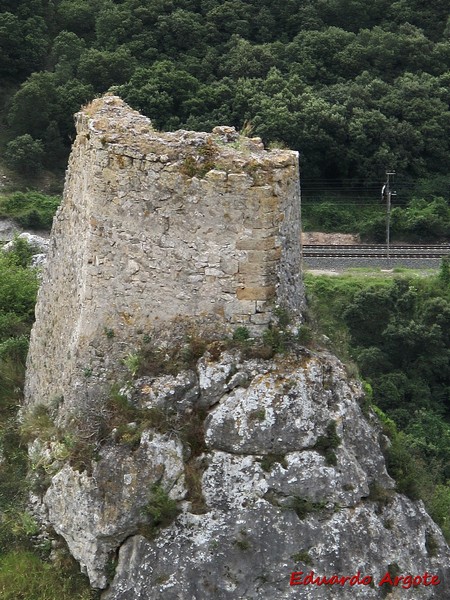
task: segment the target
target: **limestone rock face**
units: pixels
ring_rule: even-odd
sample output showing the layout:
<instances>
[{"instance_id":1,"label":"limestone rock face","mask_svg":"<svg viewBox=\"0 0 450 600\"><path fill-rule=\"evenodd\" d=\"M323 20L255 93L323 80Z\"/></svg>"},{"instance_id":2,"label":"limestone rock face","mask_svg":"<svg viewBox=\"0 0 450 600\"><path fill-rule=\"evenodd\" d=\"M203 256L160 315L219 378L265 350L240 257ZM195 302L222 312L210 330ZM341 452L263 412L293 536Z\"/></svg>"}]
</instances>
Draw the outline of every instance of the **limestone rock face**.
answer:
<instances>
[{"instance_id":1,"label":"limestone rock face","mask_svg":"<svg viewBox=\"0 0 450 600\"><path fill-rule=\"evenodd\" d=\"M393 564L404 574L433 573L442 583L437 587L418 587L414 594L419 599L443 599L448 597L450 553L441 533L421 505L395 493L395 483L387 474L379 443L380 431L364 417L358 401L363 397L359 384L349 381L343 366L334 357L305 350L273 360L243 359L238 351L224 352L218 361L207 354L198 361L197 369L173 376L139 378L126 390L131 403L144 407L170 410L173 425L165 435L149 428L143 433L136 449L108 440L89 474L66 465L55 474L43 499L48 521L64 539L95 587L106 588L102 600L199 599L251 599L266 600L290 598L296 589L302 598L322 598L313 586L289 587L291 571L313 572L321 576L362 574L378 582ZM155 529L148 539L141 534L149 518L144 508L151 502L151 488L157 482L177 504L180 512L167 526ZM181 431L198 407L209 407L204 422L205 447L203 453L195 458ZM333 586L333 598L384 598L381 589L362 586ZM107 564L118 551L117 571L108 588ZM192 482L192 466L203 502L194 501ZM404 590L394 590L392 598L400 598Z\"/></svg>"},{"instance_id":2,"label":"limestone rock face","mask_svg":"<svg viewBox=\"0 0 450 600\"><path fill-rule=\"evenodd\" d=\"M182 500L186 493L184 482L184 470L181 443L166 436L147 431L142 435L138 449L132 452L122 445L107 446L103 449L91 475L66 465L52 478L52 482L44 497L43 502L48 511L48 520L58 534L64 537L72 554L82 565L94 587L101 588L106 586L106 568L111 552L115 551L126 538L138 531L139 526L149 521L144 509L150 501L152 486L159 484L173 500Z\"/></svg>"},{"instance_id":3,"label":"limestone rock face","mask_svg":"<svg viewBox=\"0 0 450 600\"><path fill-rule=\"evenodd\" d=\"M227 353L218 363L204 357L198 364L198 377L202 382L211 408L205 422L206 451L202 459L204 466L201 484L205 504L203 514L194 514L188 503L176 520L151 541L137 534L121 545L116 575L102 600L182 600L215 598L267 600L289 598L296 594L303 598L325 598L324 592L314 586L289 587L290 572L301 571L329 577L333 574L371 576L375 586L334 586L326 593L335 598L384 598L377 584L391 565L397 564L401 574L430 572L439 576L440 586L415 588L414 596L421 599L448 598L450 553L439 530L426 513L421 502L414 502L394 492L394 483L387 473L378 440L381 433L363 417L358 401L362 395L358 385L349 381L343 367L331 356L306 353L295 358L266 361L244 361ZM329 422L335 423L339 440L334 449L334 460L323 451ZM225 375L232 364L234 374L245 374L246 386L238 385L227 391ZM371 491L384 489L384 498L371 500ZM393 588L392 598L403 598L404 589ZM208 367L210 385L205 387L205 363ZM156 389L161 383L155 378Z\"/></svg>"}]
</instances>

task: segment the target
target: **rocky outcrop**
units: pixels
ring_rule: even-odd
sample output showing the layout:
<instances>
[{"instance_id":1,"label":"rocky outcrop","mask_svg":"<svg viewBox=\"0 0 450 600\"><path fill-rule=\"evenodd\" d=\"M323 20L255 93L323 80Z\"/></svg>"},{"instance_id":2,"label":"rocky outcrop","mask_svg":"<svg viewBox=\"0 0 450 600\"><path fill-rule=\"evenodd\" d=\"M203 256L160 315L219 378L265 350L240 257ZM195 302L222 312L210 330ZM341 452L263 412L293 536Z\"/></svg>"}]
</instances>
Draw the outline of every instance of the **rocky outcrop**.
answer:
<instances>
[{"instance_id":1,"label":"rocky outcrop","mask_svg":"<svg viewBox=\"0 0 450 600\"><path fill-rule=\"evenodd\" d=\"M0 218L0 242L8 242L12 240L14 236L20 234L21 230L14 221L14 220L6 218Z\"/></svg>"},{"instance_id":2,"label":"rocky outcrop","mask_svg":"<svg viewBox=\"0 0 450 600\"><path fill-rule=\"evenodd\" d=\"M15 235L17 235L17 239L25 240L30 245L31 250L36 253L32 255L30 265L33 268L42 269L46 263L46 259L49 247L49 239L33 234L26 232L19 233L17 231L7 239L11 240L4 245L1 250L7 253L12 251L15 246ZM39 277L41 280L41 275L39 272Z\"/></svg>"},{"instance_id":3,"label":"rocky outcrop","mask_svg":"<svg viewBox=\"0 0 450 600\"><path fill-rule=\"evenodd\" d=\"M201 599L289 599L294 591L303 598L325 598L315 586L290 587L291 572L313 572L318 575L371 576L375 586L333 586L333 598L383 598L385 593L376 584L394 564L401 574L430 572L441 580L440 586L415 588L415 597L422 599L444 599L448 596L450 552L437 527L420 504L395 493L395 483L386 472L377 425L364 417L359 402L363 396L359 385L349 380L344 368L334 357L304 350L272 360L244 359L238 351L227 351L216 361L207 353L193 370L178 374L141 378L124 388L129 404L140 410L165 409L165 434L158 433L161 423L143 430L136 448L130 448L126 437L119 441L116 428L107 438L90 475L67 465L54 476L43 499L49 522L66 541L96 587L106 588L109 561L118 551L116 572L102 600ZM166 526L151 529L152 488L157 483L178 506ZM183 433L198 409L203 408L202 425L190 440ZM204 435L204 445L200 454L192 444ZM122 425L138 430L140 422ZM403 589L393 591L392 599L404 593Z\"/></svg>"},{"instance_id":4,"label":"rocky outcrop","mask_svg":"<svg viewBox=\"0 0 450 600\"><path fill-rule=\"evenodd\" d=\"M147 430L141 437L138 449L132 453L124 446L114 445L103 448L91 474L81 473L67 464L52 478L52 482L44 497L44 504L48 510L48 521L65 540L72 555L84 566L93 586L101 588L106 586L106 568L110 557L127 537L150 520L145 510L151 496L152 487L157 484L167 490L170 498L180 501L184 495L184 469L181 444L167 435L163 436Z\"/></svg>"},{"instance_id":5,"label":"rocky outcrop","mask_svg":"<svg viewBox=\"0 0 450 600\"><path fill-rule=\"evenodd\" d=\"M18 239L25 240L36 254L47 254L49 247L49 239L33 234L26 232L22 232L17 237ZM2 248L4 252L9 252L13 250L15 242L16 241L12 240L7 243Z\"/></svg>"}]
</instances>

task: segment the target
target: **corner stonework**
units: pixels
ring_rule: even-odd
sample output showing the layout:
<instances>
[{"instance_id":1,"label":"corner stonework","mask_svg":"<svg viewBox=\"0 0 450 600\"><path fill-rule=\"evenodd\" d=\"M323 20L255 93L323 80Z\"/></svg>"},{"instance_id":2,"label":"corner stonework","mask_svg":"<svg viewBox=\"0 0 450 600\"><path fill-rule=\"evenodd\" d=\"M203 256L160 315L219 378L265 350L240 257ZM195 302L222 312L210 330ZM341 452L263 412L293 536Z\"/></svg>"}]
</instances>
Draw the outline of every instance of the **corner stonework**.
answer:
<instances>
[{"instance_id":1,"label":"corner stonework","mask_svg":"<svg viewBox=\"0 0 450 600\"><path fill-rule=\"evenodd\" d=\"M287 150L265 151L260 138L244 138L231 127L216 127L211 134L182 131L164 133L153 130L150 120L134 111L116 96L106 96L93 102L76 115L77 135L70 158L63 203L54 221L50 253L37 306L37 318L31 341L26 394L28 401L46 403L48 396L71 395L70 391L85 387L81 373L93 372L97 378L116 369L126 351L132 350L141 332L169 331L172 324L184 318L229 334L238 326L244 326L257 336L270 324L276 304L285 307L293 317L299 319L304 301L300 269L300 211L298 153ZM105 344L105 331L114 331L114 344Z\"/></svg>"}]
</instances>

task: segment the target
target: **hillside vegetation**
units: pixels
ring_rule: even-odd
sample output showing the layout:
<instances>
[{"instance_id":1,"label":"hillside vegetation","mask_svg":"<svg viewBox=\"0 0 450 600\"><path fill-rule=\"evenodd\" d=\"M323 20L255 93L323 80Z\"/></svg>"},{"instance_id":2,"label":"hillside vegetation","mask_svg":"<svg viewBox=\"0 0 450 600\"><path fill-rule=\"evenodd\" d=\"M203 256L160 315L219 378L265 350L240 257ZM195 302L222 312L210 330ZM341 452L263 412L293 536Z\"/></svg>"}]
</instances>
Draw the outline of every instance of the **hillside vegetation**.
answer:
<instances>
[{"instance_id":1,"label":"hillside vegetation","mask_svg":"<svg viewBox=\"0 0 450 600\"><path fill-rule=\"evenodd\" d=\"M50 167L64 161L74 133L72 114L93 97L113 88L130 104L152 118L157 127L168 129L183 127L208 130L219 123L240 127L251 121L254 133L269 141L278 140L300 151L302 166L308 177L366 179L383 176L386 166L415 178L427 178L437 174L448 175L450 128L450 27L447 2L443 0L425 4L416 0L364 2L360 0L288 0L282 3L271 0L138 0L3 0L0 4L0 77L10 91L4 113L12 142L7 154L12 165L24 144L28 152L28 168L34 169L41 162Z\"/></svg>"},{"instance_id":2,"label":"hillside vegetation","mask_svg":"<svg viewBox=\"0 0 450 600\"><path fill-rule=\"evenodd\" d=\"M414 197L427 203L438 196L448 209L436 208L432 214L446 212L443 224L421 231L399 207L394 218L393 238L406 239L430 239L448 239L450 224L448 206L450 191L449 161L450 151L450 24L446 0L425 4L416 0L387 1L339 0L287 0L281 3L268 0L1 0L0 7L0 107L3 123L0 129L0 148L4 166L21 174L29 185L42 169L62 170L74 135L73 113L94 97L111 90L152 119L157 128L208 130L218 124L232 125L262 137L266 143L284 144L299 151L304 180L305 226L330 231L357 231L372 239L379 239L383 217L378 194L388 168L400 174L398 202L403 205ZM419 209L419 222L428 220L427 211Z\"/></svg>"},{"instance_id":3,"label":"hillside vegetation","mask_svg":"<svg viewBox=\"0 0 450 600\"><path fill-rule=\"evenodd\" d=\"M27 510L28 493L32 491L26 475L28 468L26 445L16 418L17 409L21 402L29 333L34 317L34 307L38 283L35 271L28 268L32 250L24 240L17 240L14 251L8 254L0 253L0 597L4 600L87 600L95 598L84 577L80 575L78 566L61 547L55 556L56 560L52 565L46 561L52 548L49 540L37 537L40 528Z\"/></svg>"},{"instance_id":4,"label":"hillside vegetation","mask_svg":"<svg viewBox=\"0 0 450 600\"><path fill-rule=\"evenodd\" d=\"M405 275L394 279L351 276L333 277L306 275L307 295L315 326L329 337L334 351L348 363L354 363L365 383L367 407L372 406L378 415L391 442L387 455L388 470L397 482L397 489L414 499L423 498L428 510L450 541L450 278L450 262L444 262L438 275L426 278Z\"/></svg>"}]
</instances>

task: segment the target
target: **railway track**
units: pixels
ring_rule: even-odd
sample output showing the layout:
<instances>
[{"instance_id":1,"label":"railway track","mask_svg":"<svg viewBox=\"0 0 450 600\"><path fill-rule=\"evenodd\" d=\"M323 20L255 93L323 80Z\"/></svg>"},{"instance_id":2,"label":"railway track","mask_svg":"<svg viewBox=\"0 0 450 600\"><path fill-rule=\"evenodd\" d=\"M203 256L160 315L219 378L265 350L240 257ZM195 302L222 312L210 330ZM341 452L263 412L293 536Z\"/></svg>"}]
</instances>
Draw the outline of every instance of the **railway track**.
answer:
<instances>
[{"instance_id":1,"label":"railway track","mask_svg":"<svg viewBox=\"0 0 450 600\"><path fill-rule=\"evenodd\" d=\"M306 258L355 258L382 259L387 257L387 250L385 245L365 244L357 245L303 245L303 256ZM442 244L438 245L391 245L389 249L389 257L393 259L437 259L450 255L450 244Z\"/></svg>"}]
</instances>

